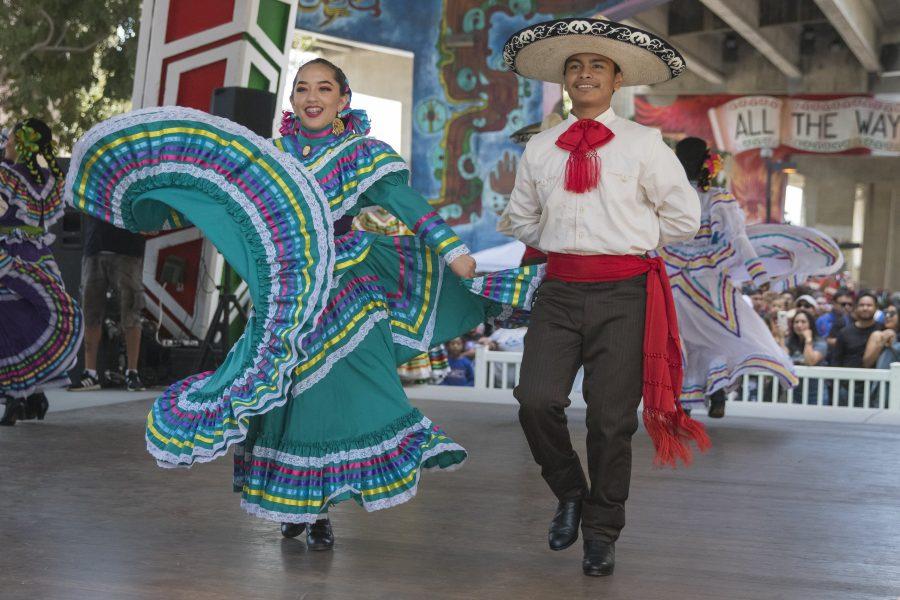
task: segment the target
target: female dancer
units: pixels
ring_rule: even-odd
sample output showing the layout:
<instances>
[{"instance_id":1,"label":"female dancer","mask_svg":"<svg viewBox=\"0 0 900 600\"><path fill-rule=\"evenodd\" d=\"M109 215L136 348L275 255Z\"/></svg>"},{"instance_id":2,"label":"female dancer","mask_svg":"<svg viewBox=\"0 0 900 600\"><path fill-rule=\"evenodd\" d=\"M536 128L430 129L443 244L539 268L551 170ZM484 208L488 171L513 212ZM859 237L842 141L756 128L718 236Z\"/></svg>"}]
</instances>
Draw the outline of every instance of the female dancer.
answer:
<instances>
[{"instance_id":1,"label":"female dancer","mask_svg":"<svg viewBox=\"0 0 900 600\"><path fill-rule=\"evenodd\" d=\"M62 190L64 177L57 165L51 131L43 121L31 118L17 124L4 149L4 161L0 163L0 307L0 396L5 397L5 409L0 425L14 425L18 419L44 418L49 403L41 390L68 385L67 372L75 362L83 330L80 310L72 298L66 293L60 273L49 247L55 237L46 230L63 215ZM40 168L37 156L43 156L49 169Z\"/></svg>"},{"instance_id":2,"label":"female dancer","mask_svg":"<svg viewBox=\"0 0 900 600\"><path fill-rule=\"evenodd\" d=\"M726 392L738 386L744 373L764 371L778 377L783 387L792 388L797 383L790 357L775 341L762 320L740 296L740 283L750 282L756 287L776 281L836 271L842 263L840 253L835 243L818 232L807 228L768 224L747 228L738 201L724 188L711 185L721 167L721 161L700 138L686 138L676 145L676 153L701 199L701 227L696 237L689 242L660 248L658 253L666 262L674 297L686 359L684 384L681 399L683 407L688 410L709 399L709 417L724 417Z\"/></svg>"},{"instance_id":3,"label":"female dancer","mask_svg":"<svg viewBox=\"0 0 900 600\"><path fill-rule=\"evenodd\" d=\"M170 107L138 111L100 124L75 146L67 188L76 206L131 230L150 230L191 222L201 228L248 284L255 308L246 330L219 369L172 385L157 401L148 418L147 447L162 466L186 466L220 457L234 442L244 442L235 452L235 483L242 495L242 506L253 515L282 523L282 534L293 538L309 526L307 541L311 549L331 549L334 540L327 512L330 506L351 498L368 510L387 509L414 497L422 468L450 469L464 462L466 451L408 403L396 370L398 364L502 311L500 301L521 306L527 301L535 270L525 269L462 282L476 267L466 248L420 195L407 186L408 167L385 143L369 138L366 114L348 109L351 93L344 74L330 62L312 61L298 71L291 96L295 113L284 118L283 136L272 145L233 123L191 110ZM389 237L348 229L353 216L368 205L381 206L402 220L416 235Z\"/></svg>"}]
</instances>

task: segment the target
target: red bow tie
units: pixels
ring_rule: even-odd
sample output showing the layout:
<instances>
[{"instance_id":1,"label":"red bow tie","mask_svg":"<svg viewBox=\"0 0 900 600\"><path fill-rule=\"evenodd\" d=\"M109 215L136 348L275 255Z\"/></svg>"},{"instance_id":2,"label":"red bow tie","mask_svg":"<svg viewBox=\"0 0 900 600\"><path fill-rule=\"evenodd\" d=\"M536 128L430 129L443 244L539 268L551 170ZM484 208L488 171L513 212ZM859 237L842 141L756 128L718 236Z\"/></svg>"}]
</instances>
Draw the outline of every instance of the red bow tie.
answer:
<instances>
[{"instance_id":1,"label":"red bow tie","mask_svg":"<svg viewBox=\"0 0 900 600\"><path fill-rule=\"evenodd\" d=\"M557 146L570 152L566 167L565 190L575 193L584 193L597 187L600 179L600 159L594 150L606 144L614 138L614 133L602 123L592 119L579 119L568 128L556 141Z\"/></svg>"}]
</instances>

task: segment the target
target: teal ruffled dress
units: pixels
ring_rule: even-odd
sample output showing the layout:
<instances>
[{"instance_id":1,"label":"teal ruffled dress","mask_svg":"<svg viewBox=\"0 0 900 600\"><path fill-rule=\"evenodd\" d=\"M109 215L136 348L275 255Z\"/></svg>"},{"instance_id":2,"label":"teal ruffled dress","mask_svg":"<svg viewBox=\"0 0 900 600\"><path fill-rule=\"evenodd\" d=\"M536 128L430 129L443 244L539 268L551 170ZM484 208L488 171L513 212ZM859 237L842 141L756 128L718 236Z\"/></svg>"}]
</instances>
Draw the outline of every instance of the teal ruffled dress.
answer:
<instances>
[{"instance_id":1,"label":"teal ruffled dress","mask_svg":"<svg viewBox=\"0 0 900 600\"><path fill-rule=\"evenodd\" d=\"M528 304L539 273L533 266L461 282L446 265L467 250L452 230L407 183L408 167L390 147L351 128L340 136L302 132L271 143L230 122L188 109L168 107L131 113L99 125L76 145L66 190L75 206L139 232L190 223L200 227L247 283L255 306L245 332L216 372L200 374L171 386L156 402L148 417L147 447L162 466L187 466L221 456L236 441L235 480L247 512L278 522L312 522L335 503L352 498L369 511L393 506L414 497L422 468L449 469L463 463L467 452L408 402L395 367L432 346L463 333L480 322ZM334 226L367 206L382 206L401 220L417 235L390 237L355 230L334 235Z\"/></svg>"}]
</instances>

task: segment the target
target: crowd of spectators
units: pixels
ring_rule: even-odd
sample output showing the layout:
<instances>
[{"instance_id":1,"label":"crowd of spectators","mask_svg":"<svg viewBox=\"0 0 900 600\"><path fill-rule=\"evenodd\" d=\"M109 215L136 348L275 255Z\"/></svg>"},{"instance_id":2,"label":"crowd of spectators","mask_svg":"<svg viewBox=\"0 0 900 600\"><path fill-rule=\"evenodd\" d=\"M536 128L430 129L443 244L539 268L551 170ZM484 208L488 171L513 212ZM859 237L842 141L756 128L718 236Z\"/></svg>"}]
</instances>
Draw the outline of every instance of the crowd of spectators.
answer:
<instances>
[{"instance_id":1,"label":"crowd of spectators","mask_svg":"<svg viewBox=\"0 0 900 600\"><path fill-rule=\"evenodd\" d=\"M900 341L898 337L898 308L900 304L900 293L862 291L856 292L844 286L830 294L801 287L789 292L753 291L746 294L755 311L764 319L777 343L791 358L794 364L808 366L833 366L859 368L889 368L891 363L900 361Z\"/></svg>"},{"instance_id":2,"label":"crowd of spectators","mask_svg":"<svg viewBox=\"0 0 900 600\"><path fill-rule=\"evenodd\" d=\"M841 287L830 293L802 286L790 291L782 292L754 290L745 292L745 298L765 321L775 340L796 365L888 369L892 362L900 362L900 344L898 310L900 306L900 293L856 291L848 287ZM493 350L522 352L527 328L495 329L487 335L481 326L447 344L454 374L445 381L445 385L472 385L472 369L477 348L483 346Z\"/></svg>"}]
</instances>

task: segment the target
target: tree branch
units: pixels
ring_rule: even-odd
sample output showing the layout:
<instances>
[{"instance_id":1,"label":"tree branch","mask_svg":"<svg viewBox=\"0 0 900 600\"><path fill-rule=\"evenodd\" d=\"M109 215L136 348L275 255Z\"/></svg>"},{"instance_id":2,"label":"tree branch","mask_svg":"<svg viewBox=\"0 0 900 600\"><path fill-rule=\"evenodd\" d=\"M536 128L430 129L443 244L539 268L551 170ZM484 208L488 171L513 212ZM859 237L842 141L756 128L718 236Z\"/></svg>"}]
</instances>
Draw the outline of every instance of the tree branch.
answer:
<instances>
[{"instance_id":1,"label":"tree branch","mask_svg":"<svg viewBox=\"0 0 900 600\"><path fill-rule=\"evenodd\" d=\"M79 47L71 46L53 46L39 49L38 52L58 52L81 53L91 50L105 39L105 38L100 38L84 46Z\"/></svg>"},{"instance_id":2,"label":"tree branch","mask_svg":"<svg viewBox=\"0 0 900 600\"><path fill-rule=\"evenodd\" d=\"M23 62L27 57L38 50L46 47L51 43L55 30L55 26L51 17L42 7L37 7L44 19L49 25L50 29L44 41L36 43L19 57L19 63Z\"/></svg>"},{"instance_id":3,"label":"tree branch","mask_svg":"<svg viewBox=\"0 0 900 600\"><path fill-rule=\"evenodd\" d=\"M63 41L68 31L69 25L68 23L65 23L54 45L59 46Z\"/></svg>"}]
</instances>

